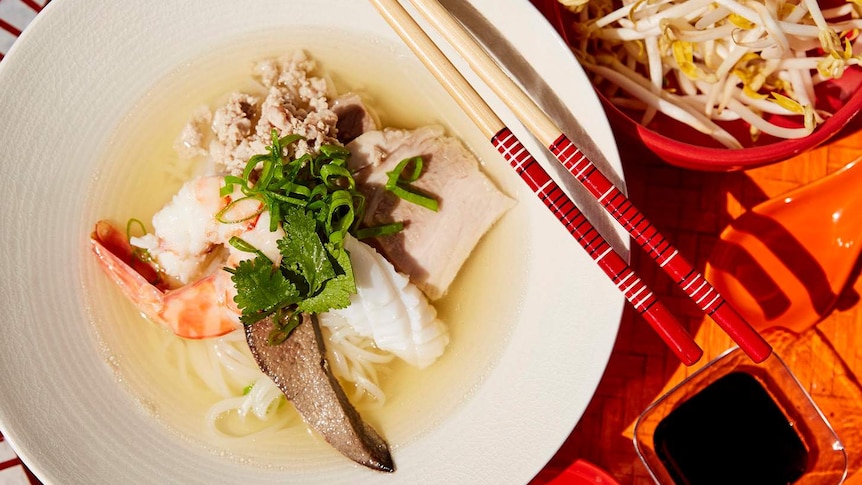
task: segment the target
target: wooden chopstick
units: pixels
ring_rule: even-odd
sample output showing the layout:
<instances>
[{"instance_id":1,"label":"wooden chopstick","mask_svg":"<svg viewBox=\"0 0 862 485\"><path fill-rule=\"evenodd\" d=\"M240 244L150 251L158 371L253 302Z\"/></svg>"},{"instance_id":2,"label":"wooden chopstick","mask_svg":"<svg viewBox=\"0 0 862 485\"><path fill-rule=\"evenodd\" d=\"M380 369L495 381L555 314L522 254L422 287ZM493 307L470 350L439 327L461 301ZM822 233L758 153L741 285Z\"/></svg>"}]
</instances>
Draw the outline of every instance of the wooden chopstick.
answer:
<instances>
[{"instance_id":1,"label":"wooden chopstick","mask_svg":"<svg viewBox=\"0 0 862 485\"><path fill-rule=\"evenodd\" d=\"M702 354L700 347L647 286L577 208L575 204L516 138L434 43L396 0L371 0L380 13L463 108L480 129L508 161L526 183L622 292L638 313L642 315L660 337L674 352L684 364L691 365L698 361Z\"/></svg>"},{"instance_id":2,"label":"wooden chopstick","mask_svg":"<svg viewBox=\"0 0 862 485\"><path fill-rule=\"evenodd\" d=\"M712 286L647 219L631 202L579 149L536 103L509 77L450 13L435 0L409 0L423 16L467 62L471 68L501 99L515 113L528 129L598 201L612 217L622 225L642 248L646 251L700 309L709 316L756 362L763 362L772 352L771 347Z\"/></svg>"}]
</instances>

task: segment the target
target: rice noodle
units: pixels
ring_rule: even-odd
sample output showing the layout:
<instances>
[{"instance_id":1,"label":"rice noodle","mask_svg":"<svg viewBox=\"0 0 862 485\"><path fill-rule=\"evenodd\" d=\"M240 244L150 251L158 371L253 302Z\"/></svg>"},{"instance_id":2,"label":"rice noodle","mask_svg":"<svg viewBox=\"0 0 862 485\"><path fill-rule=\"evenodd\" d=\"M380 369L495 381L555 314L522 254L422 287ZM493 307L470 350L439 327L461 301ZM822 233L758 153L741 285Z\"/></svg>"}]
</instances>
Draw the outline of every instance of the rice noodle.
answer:
<instances>
[{"instance_id":1,"label":"rice noodle","mask_svg":"<svg viewBox=\"0 0 862 485\"><path fill-rule=\"evenodd\" d=\"M205 418L206 426L213 435L225 439L259 439L288 427L302 424L294 408L286 402L283 394L273 381L260 370L249 349L242 328L221 337L201 340L188 340L166 334L162 349L163 357L173 364L179 377L188 385L199 383L219 396L207 411ZM379 381L395 356L375 348L372 340L358 335L349 324L331 325L321 324L321 331L326 341L327 357L334 375L340 380L352 403L360 410L382 406L386 398ZM240 426L225 426L228 421ZM338 323L342 319L329 319Z\"/></svg>"}]
</instances>

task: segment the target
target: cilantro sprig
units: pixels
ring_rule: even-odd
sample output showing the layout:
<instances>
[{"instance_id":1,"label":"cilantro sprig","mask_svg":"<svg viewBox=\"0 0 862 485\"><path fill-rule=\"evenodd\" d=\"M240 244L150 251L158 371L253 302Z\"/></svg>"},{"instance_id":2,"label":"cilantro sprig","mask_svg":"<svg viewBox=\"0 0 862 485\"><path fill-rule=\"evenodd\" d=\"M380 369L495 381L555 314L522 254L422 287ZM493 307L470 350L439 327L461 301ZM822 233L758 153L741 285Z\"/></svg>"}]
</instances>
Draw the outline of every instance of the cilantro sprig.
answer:
<instances>
[{"instance_id":1,"label":"cilantro sprig","mask_svg":"<svg viewBox=\"0 0 862 485\"><path fill-rule=\"evenodd\" d=\"M270 214L270 230L275 231L281 224L286 234L276 242L282 259L278 266L260 250L238 237L231 238L230 244L239 250L255 254L253 258L241 262L234 268L227 268L238 293L234 299L241 311L241 321L247 325L274 315L274 328L269 338L271 344L282 343L299 323L303 312L318 313L350 305L350 295L356 292L352 264L343 243L348 233L360 238L395 234L403 229L403 223L399 222L373 227L359 227L365 212L366 202L346 164L349 152L345 147L334 145L322 145L317 155L306 154L295 158L288 157L290 145L301 139L298 135L279 136L273 129L267 152L249 158L241 176L226 176L221 196L228 197L239 188L243 196L233 200L215 216L223 223L234 223L252 219L267 210ZM409 185L419 177L423 162L419 156L401 162L390 175L386 188L405 200L436 211L437 201L419 192ZM260 208L251 214L246 210L233 210L250 199L259 201Z\"/></svg>"},{"instance_id":2,"label":"cilantro sprig","mask_svg":"<svg viewBox=\"0 0 862 485\"><path fill-rule=\"evenodd\" d=\"M271 216L270 230L275 231L280 223L286 234L277 243L282 259L278 267L258 249L240 238L232 238L230 244L239 250L255 254L254 258L241 262L236 268L228 268L237 291L235 301L242 312L241 321L245 324L254 323L272 315L276 316L276 331L288 335L299 311L317 313L348 306L350 294L356 291L349 255L344 247L344 239L348 233L357 229L364 213L365 202L345 164L350 152L341 146L324 145L316 156L306 155L292 159L285 157L286 148L301 138L296 135L281 137L273 130L271 143L266 154L255 155L248 161L241 177L227 176L221 192L222 197L230 195L239 187L244 197L233 201L216 216L223 222L238 222L228 218L235 203L251 198L262 202L260 211L267 210Z\"/></svg>"}]
</instances>

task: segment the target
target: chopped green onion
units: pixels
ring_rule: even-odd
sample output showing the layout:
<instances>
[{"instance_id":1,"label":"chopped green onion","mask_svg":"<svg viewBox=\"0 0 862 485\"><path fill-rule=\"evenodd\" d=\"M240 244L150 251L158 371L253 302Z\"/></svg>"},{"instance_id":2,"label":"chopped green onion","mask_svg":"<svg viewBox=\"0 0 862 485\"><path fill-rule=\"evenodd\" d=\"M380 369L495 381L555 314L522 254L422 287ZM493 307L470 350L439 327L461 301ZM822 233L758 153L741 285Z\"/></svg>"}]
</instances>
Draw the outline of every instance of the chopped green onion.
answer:
<instances>
[{"instance_id":1,"label":"chopped green onion","mask_svg":"<svg viewBox=\"0 0 862 485\"><path fill-rule=\"evenodd\" d=\"M274 192L270 192L266 194L276 200L277 200L285 203L302 207L306 206L308 201L303 198L292 197L284 195L279 194Z\"/></svg>"},{"instance_id":2,"label":"chopped green onion","mask_svg":"<svg viewBox=\"0 0 862 485\"><path fill-rule=\"evenodd\" d=\"M272 264L272 262L262 251L246 241L241 238L237 236L232 236L229 240L229 244L233 247L243 252L251 253L255 254L259 257L264 258Z\"/></svg>"},{"instance_id":3,"label":"chopped green onion","mask_svg":"<svg viewBox=\"0 0 862 485\"><path fill-rule=\"evenodd\" d=\"M328 189L355 189L355 182L349 171L344 167L333 164L327 164L321 167L320 176ZM347 186L343 186L345 183Z\"/></svg>"},{"instance_id":4,"label":"chopped green onion","mask_svg":"<svg viewBox=\"0 0 862 485\"><path fill-rule=\"evenodd\" d=\"M396 234L402 231L404 227L402 221L378 226L359 229L354 232L354 236L358 239L363 239L375 237L387 236Z\"/></svg>"},{"instance_id":5,"label":"chopped green onion","mask_svg":"<svg viewBox=\"0 0 862 485\"><path fill-rule=\"evenodd\" d=\"M216 220L222 223L229 224L244 222L253 219L262 213L265 208L263 204L251 214L232 219L227 216L231 210L236 209L239 204L244 203L250 200L260 200L259 198L247 196L232 201L228 204L216 214Z\"/></svg>"},{"instance_id":6,"label":"chopped green onion","mask_svg":"<svg viewBox=\"0 0 862 485\"><path fill-rule=\"evenodd\" d=\"M363 220L366 211L367 203L365 196L359 191L350 192L353 197L354 212L355 218L351 231L355 232L359 227Z\"/></svg>"},{"instance_id":7,"label":"chopped green onion","mask_svg":"<svg viewBox=\"0 0 862 485\"><path fill-rule=\"evenodd\" d=\"M282 147L290 145L302 139L302 136L297 134L290 134L285 136L278 139L278 143L279 147Z\"/></svg>"},{"instance_id":8,"label":"chopped green onion","mask_svg":"<svg viewBox=\"0 0 862 485\"><path fill-rule=\"evenodd\" d=\"M308 186L297 183L290 179L285 178L273 188L277 189L286 193L298 195L307 199L311 198L312 190Z\"/></svg>"},{"instance_id":9,"label":"chopped green onion","mask_svg":"<svg viewBox=\"0 0 862 485\"><path fill-rule=\"evenodd\" d=\"M401 161L392 172L386 172L390 177L392 181L394 173L394 180L397 181L402 180L408 183L415 182L419 177L424 166L424 160L420 155L415 157L407 158ZM413 168L412 172L405 176L405 170L409 167Z\"/></svg>"},{"instance_id":10,"label":"chopped green onion","mask_svg":"<svg viewBox=\"0 0 862 485\"><path fill-rule=\"evenodd\" d=\"M320 152L327 157L332 158L346 159L346 158L350 153L348 149L344 147L336 145L325 144L320 147Z\"/></svg>"},{"instance_id":11,"label":"chopped green onion","mask_svg":"<svg viewBox=\"0 0 862 485\"><path fill-rule=\"evenodd\" d=\"M439 208L436 200L430 197L414 192L409 191L398 185L391 186L387 184L386 188L395 195L406 201L436 212Z\"/></svg>"},{"instance_id":12,"label":"chopped green onion","mask_svg":"<svg viewBox=\"0 0 862 485\"><path fill-rule=\"evenodd\" d=\"M155 268L157 273L160 271L153 258L147 249L142 248L132 245L132 257L139 261L150 264ZM144 224L140 219L132 218L127 221L126 228L126 237L127 241L131 241L132 235L133 227L137 225L145 236L148 232ZM156 281L158 280L158 276L156 276Z\"/></svg>"},{"instance_id":13,"label":"chopped green onion","mask_svg":"<svg viewBox=\"0 0 862 485\"><path fill-rule=\"evenodd\" d=\"M328 189L325 185L321 184L314 187L311 192L309 199L311 202L324 199L328 193Z\"/></svg>"},{"instance_id":14,"label":"chopped green onion","mask_svg":"<svg viewBox=\"0 0 862 485\"><path fill-rule=\"evenodd\" d=\"M233 193L235 185L240 185L243 189L247 188L246 184L246 180L235 176L229 175L224 177L225 184L220 190L220 196L225 197Z\"/></svg>"},{"instance_id":15,"label":"chopped green onion","mask_svg":"<svg viewBox=\"0 0 862 485\"><path fill-rule=\"evenodd\" d=\"M263 162L269 159L269 156L264 154L259 154L251 157L246 164L243 173L242 178L248 181L250 178L252 173L259 163Z\"/></svg>"},{"instance_id":16,"label":"chopped green onion","mask_svg":"<svg viewBox=\"0 0 862 485\"><path fill-rule=\"evenodd\" d=\"M301 322L301 316L300 312L290 312L286 319L278 311L273 321L274 326L267 339L269 345L278 345L286 341L290 334Z\"/></svg>"},{"instance_id":17,"label":"chopped green onion","mask_svg":"<svg viewBox=\"0 0 862 485\"><path fill-rule=\"evenodd\" d=\"M328 213L326 217L325 226L326 232L329 233L329 241L337 245L341 245L347 232L353 224L355 215L354 213L353 198L347 190L340 190L332 193Z\"/></svg>"},{"instance_id":18,"label":"chopped green onion","mask_svg":"<svg viewBox=\"0 0 862 485\"><path fill-rule=\"evenodd\" d=\"M276 166L271 159L268 159L263 162L263 166L261 170L259 178L256 184L263 188L267 188L272 180L273 178L275 169L273 168Z\"/></svg>"},{"instance_id":19,"label":"chopped green onion","mask_svg":"<svg viewBox=\"0 0 862 485\"><path fill-rule=\"evenodd\" d=\"M145 236L148 232L144 223L140 219L132 218L127 221L126 230L126 238L131 240L133 226L137 225Z\"/></svg>"},{"instance_id":20,"label":"chopped green onion","mask_svg":"<svg viewBox=\"0 0 862 485\"><path fill-rule=\"evenodd\" d=\"M367 202L346 165L350 152L342 146L322 145L317 154L305 154L289 161L286 155L288 145L302 139L298 134L281 137L273 129L267 153L252 156L245 166L241 177L226 176L222 196L230 195L238 186L245 196L229 203L216 217L223 223L241 222L266 211L270 214L270 230L275 231L282 224L287 234L277 242L281 259L278 266L257 248L237 236L228 241L232 247L257 257L241 261L235 268L225 268L238 290L234 300L242 312L241 321L248 325L273 315L275 326L267 339L274 345L284 342L299 323L303 311L319 312L334 308L344 308L350 304L349 295L356 291L349 256L344 248L344 241L348 233L361 237L372 237L396 234L405 226L399 222L368 228L359 228L365 216ZM407 199L436 210L437 201L408 189L406 185L416 180L422 171L423 161L419 157L404 161L390 178L395 187L394 191ZM259 204L253 216L245 217L247 212L235 211L237 205L247 199Z\"/></svg>"},{"instance_id":21,"label":"chopped green onion","mask_svg":"<svg viewBox=\"0 0 862 485\"><path fill-rule=\"evenodd\" d=\"M433 211L438 211L438 203L436 199L418 192L415 188L408 189L408 184L417 180L421 173L423 166L423 158L418 157L407 158L403 160L397 165L393 171L387 172L388 179L385 185L386 190L391 192L398 197L406 201L426 208ZM412 172L405 177L403 172L411 165L413 168ZM402 181L407 183L402 186Z\"/></svg>"}]
</instances>

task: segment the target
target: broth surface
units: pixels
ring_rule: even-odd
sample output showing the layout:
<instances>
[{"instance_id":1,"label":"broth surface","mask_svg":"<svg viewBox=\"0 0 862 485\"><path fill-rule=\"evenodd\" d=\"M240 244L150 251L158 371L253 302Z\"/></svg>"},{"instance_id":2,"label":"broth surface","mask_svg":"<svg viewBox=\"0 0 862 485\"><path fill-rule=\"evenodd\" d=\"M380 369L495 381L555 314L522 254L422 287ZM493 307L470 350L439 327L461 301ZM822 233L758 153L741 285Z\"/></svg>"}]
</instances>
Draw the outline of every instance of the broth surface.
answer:
<instances>
[{"instance_id":1,"label":"broth surface","mask_svg":"<svg viewBox=\"0 0 862 485\"><path fill-rule=\"evenodd\" d=\"M302 49L318 62L317 74L329 77L338 94L357 91L380 117L382 126L409 128L435 123L445 126L449 135L457 136L478 156L488 174L504 192L515 198L519 185L497 153L406 48L373 39L353 37L346 33L270 32L235 41L178 67L133 107L106 147L98 175L93 180L87 213L93 222L106 218L121 226L131 217L147 222L199 168L179 161L172 144L195 109L201 105L218 106L232 91L256 89L250 73L254 61ZM386 405L362 414L390 442L397 465L399 448L408 445L446 419L477 388L508 342L507 338L519 317L519 305L525 291L523 254L529 222L516 206L483 238L446 295L435 305L441 318L449 325L452 340L441 359L421 372L405 364L395 364L381 385L387 396ZM321 440L310 437L304 426L295 426L281 434L255 440L225 440L214 437L204 427L203 415L216 396L199 383L177 378L176 363L163 359L163 349L175 336L143 319L101 272L92 272L93 277L84 282L88 308L107 362L141 408L176 432L176 436L202 445L227 457L263 466L302 467L307 458L324 456L331 466L344 466L345 460Z\"/></svg>"}]
</instances>

